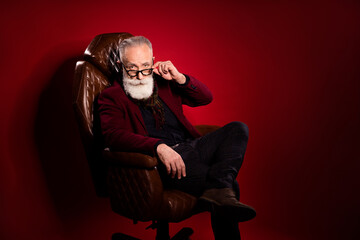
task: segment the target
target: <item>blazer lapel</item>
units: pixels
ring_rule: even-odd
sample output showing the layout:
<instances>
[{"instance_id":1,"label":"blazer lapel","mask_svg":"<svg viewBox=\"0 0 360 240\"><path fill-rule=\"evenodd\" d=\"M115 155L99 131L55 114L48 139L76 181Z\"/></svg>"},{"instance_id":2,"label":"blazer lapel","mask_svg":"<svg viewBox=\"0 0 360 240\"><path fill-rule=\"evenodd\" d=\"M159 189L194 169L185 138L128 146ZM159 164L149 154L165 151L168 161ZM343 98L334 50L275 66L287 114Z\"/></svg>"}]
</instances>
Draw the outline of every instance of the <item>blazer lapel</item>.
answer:
<instances>
[{"instance_id":1,"label":"blazer lapel","mask_svg":"<svg viewBox=\"0 0 360 240\"><path fill-rule=\"evenodd\" d=\"M131 103L131 108L133 111L137 119L138 119L142 126L145 131L146 132L147 132L143 117L142 116L141 112L138 106L133 102L129 99L130 104L129 102L130 105Z\"/></svg>"},{"instance_id":2,"label":"blazer lapel","mask_svg":"<svg viewBox=\"0 0 360 240\"><path fill-rule=\"evenodd\" d=\"M170 95L173 94L169 92L170 87L166 88L159 87L158 90L159 96L162 100L182 123L183 123L182 119L182 115L180 113L181 111L175 101L173 101L174 98Z\"/></svg>"}]
</instances>

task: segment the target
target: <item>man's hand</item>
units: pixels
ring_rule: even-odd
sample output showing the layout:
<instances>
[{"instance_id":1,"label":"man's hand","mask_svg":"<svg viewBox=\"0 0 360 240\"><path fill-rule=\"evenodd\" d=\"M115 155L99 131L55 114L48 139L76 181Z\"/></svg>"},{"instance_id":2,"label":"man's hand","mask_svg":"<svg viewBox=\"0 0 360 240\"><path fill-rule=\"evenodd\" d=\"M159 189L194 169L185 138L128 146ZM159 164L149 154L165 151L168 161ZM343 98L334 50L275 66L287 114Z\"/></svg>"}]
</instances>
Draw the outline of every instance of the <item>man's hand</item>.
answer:
<instances>
[{"instance_id":1,"label":"man's hand","mask_svg":"<svg viewBox=\"0 0 360 240\"><path fill-rule=\"evenodd\" d=\"M176 67L170 62L172 61L165 61L163 62L156 62L153 67L154 68L154 72L162 77L167 80L174 80L178 83L180 84L184 84L186 81L186 77L176 69Z\"/></svg>"},{"instance_id":2,"label":"man's hand","mask_svg":"<svg viewBox=\"0 0 360 240\"><path fill-rule=\"evenodd\" d=\"M181 156L175 151L171 148L165 144L159 144L157 147L157 153L160 159L166 167L168 175L169 174L170 174L173 179L177 173L178 180L179 179L186 176L186 170L184 162Z\"/></svg>"}]
</instances>

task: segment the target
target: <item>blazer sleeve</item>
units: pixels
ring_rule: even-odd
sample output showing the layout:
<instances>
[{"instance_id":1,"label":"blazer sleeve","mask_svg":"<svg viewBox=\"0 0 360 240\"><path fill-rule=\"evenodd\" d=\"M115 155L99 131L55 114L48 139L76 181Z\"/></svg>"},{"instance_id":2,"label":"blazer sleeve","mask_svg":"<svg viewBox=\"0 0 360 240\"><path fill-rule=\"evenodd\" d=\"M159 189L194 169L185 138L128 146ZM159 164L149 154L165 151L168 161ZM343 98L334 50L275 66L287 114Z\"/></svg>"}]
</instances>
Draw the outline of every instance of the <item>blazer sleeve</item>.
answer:
<instances>
[{"instance_id":1,"label":"blazer sleeve","mask_svg":"<svg viewBox=\"0 0 360 240\"><path fill-rule=\"evenodd\" d=\"M181 96L183 105L184 104L193 107L205 105L209 104L213 99L212 93L210 91L207 86L198 80L191 76L186 75L184 74L186 78L186 82L183 84L175 84L176 88Z\"/></svg>"},{"instance_id":2,"label":"blazer sleeve","mask_svg":"<svg viewBox=\"0 0 360 240\"><path fill-rule=\"evenodd\" d=\"M123 102L115 96L105 91L98 97L98 106L100 118L102 134L104 138L105 146L110 148L112 150L117 151L138 152L147 154L153 156L155 155L155 147L160 140L160 139L149 137L139 134L133 132L132 129L131 123L129 120L129 116Z\"/></svg>"}]
</instances>

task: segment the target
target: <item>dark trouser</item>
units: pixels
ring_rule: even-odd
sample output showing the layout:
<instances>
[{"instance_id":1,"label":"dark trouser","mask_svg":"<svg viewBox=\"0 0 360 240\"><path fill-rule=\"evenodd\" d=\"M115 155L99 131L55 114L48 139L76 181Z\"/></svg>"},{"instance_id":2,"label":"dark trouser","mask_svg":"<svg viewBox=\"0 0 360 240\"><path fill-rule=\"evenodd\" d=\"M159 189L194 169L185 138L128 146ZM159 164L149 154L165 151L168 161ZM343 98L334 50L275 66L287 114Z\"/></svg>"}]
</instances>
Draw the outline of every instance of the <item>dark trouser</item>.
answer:
<instances>
[{"instance_id":1,"label":"dark trouser","mask_svg":"<svg viewBox=\"0 0 360 240\"><path fill-rule=\"evenodd\" d=\"M184 142L174 147L174 150L180 154L184 161L186 168L186 177L179 179L169 177L162 168L159 169L161 173L165 187L176 189L186 192L195 196L201 196L205 189L218 188L233 188L237 194L239 192L238 185L236 181L236 177L242 164L247 145L248 135L248 128L244 123L238 122L231 122L223 127L202 137ZM212 223L215 239L226 239L223 237L227 235L227 239L240 239L240 236L237 222L233 222L227 219L220 219L216 215L216 213L212 213ZM229 233L233 236L229 238Z\"/></svg>"}]
</instances>

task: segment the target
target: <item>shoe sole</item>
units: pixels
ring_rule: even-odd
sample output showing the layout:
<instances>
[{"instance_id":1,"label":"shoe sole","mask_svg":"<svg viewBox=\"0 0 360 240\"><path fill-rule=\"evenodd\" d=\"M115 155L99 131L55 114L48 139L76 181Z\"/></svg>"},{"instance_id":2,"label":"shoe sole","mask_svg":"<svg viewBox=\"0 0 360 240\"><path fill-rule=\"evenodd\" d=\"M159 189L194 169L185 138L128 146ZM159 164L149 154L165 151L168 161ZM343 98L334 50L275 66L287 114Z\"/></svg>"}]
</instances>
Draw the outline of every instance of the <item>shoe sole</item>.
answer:
<instances>
[{"instance_id":1,"label":"shoe sole","mask_svg":"<svg viewBox=\"0 0 360 240\"><path fill-rule=\"evenodd\" d=\"M215 213L222 217L227 218L233 219L234 221L241 222L248 221L252 219L256 216L256 212L252 208L244 207L224 206L219 206L215 205L214 208Z\"/></svg>"},{"instance_id":2,"label":"shoe sole","mask_svg":"<svg viewBox=\"0 0 360 240\"><path fill-rule=\"evenodd\" d=\"M198 199L207 203L207 207L209 211L213 212L218 215L225 218L230 218L234 220L234 221L241 222L247 221L252 219L256 216L256 212L253 208L242 203L241 203L243 206L222 205L216 201L213 200L206 197L201 197Z\"/></svg>"}]
</instances>

